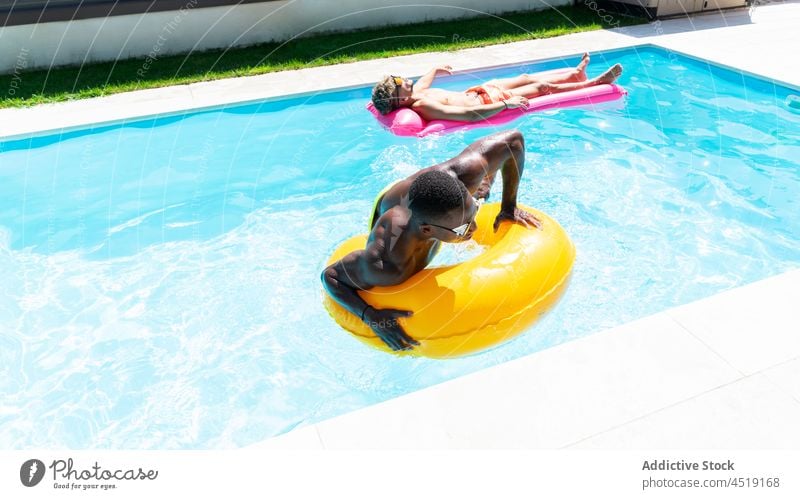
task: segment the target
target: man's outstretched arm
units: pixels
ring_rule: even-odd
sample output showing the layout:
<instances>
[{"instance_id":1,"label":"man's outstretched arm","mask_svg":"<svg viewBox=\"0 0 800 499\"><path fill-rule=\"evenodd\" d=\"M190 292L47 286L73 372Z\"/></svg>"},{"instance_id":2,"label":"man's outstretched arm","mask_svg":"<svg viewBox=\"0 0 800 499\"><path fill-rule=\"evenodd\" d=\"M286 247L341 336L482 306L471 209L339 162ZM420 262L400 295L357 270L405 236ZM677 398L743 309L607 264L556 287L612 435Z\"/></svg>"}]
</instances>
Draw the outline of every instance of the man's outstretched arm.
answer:
<instances>
[{"instance_id":1,"label":"man's outstretched arm","mask_svg":"<svg viewBox=\"0 0 800 499\"><path fill-rule=\"evenodd\" d=\"M325 289L334 300L369 326L381 340L393 350L404 350L411 349L413 345L418 345L417 341L407 335L400 325L398 319L412 315L410 311L391 309L376 309L364 301L358 294L358 290L366 290L381 284L380 269L369 269L376 264L374 250L368 245L367 249L351 252L340 260L327 267L323 272L321 278Z\"/></svg>"},{"instance_id":2,"label":"man's outstretched arm","mask_svg":"<svg viewBox=\"0 0 800 499\"><path fill-rule=\"evenodd\" d=\"M503 181L503 189L501 205L501 209L494 223L495 231L502 220L509 220L541 228L541 221L533 215L517 208L517 197L520 180L524 170L525 156L524 136L517 130L511 130L486 137L472 144L454 161L449 165L464 184L473 192L485 187L484 182L485 178L492 178L500 171Z\"/></svg>"},{"instance_id":3,"label":"man's outstretched arm","mask_svg":"<svg viewBox=\"0 0 800 499\"><path fill-rule=\"evenodd\" d=\"M449 65L444 65L435 67L428 72L422 76L415 82L414 87L419 90L424 90L429 88L432 84L435 78L439 72L441 72L448 75L452 74L452 67Z\"/></svg>"},{"instance_id":4,"label":"man's outstretched arm","mask_svg":"<svg viewBox=\"0 0 800 499\"><path fill-rule=\"evenodd\" d=\"M444 104L431 100L423 100L411 108L428 121L435 120L445 120L469 122L483 121L507 109L523 108L527 108L528 104L528 100L524 97L518 96L513 96L506 100L493 103L470 106L457 106Z\"/></svg>"}]
</instances>

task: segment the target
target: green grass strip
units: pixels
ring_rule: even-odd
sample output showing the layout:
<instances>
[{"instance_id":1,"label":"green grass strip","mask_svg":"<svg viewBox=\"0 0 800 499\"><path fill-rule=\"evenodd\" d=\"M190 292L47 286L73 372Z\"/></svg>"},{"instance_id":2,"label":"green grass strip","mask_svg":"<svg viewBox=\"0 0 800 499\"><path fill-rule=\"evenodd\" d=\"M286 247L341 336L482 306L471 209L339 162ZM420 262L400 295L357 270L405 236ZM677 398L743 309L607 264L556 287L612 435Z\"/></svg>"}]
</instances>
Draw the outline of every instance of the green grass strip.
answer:
<instances>
[{"instance_id":1,"label":"green grass strip","mask_svg":"<svg viewBox=\"0 0 800 499\"><path fill-rule=\"evenodd\" d=\"M597 13L582 5L540 11L516 13L454 21L433 22L300 38L284 43L269 43L226 50L212 50L181 55L160 57L147 64L144 58L87 65L0 75L0 108L29 106L45 103L100 96L135 90L319 66L435 51L445 51L551 37L609 27ZM645 23L645 19L614 16L613 27Z\"/></svg>"}]
</instances>

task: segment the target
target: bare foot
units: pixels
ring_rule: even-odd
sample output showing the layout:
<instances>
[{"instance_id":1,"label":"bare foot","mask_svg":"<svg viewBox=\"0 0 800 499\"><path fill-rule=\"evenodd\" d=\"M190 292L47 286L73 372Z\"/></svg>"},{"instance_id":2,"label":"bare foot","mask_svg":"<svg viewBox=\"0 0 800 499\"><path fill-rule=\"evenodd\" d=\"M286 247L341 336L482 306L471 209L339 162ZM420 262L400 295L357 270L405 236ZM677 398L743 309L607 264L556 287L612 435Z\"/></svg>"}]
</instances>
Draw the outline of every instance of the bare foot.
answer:
<instances>
[{"instance_id":1,"label":"bare foot","mask_svg":"<svg viewBox=\"0 0 800 499\"><path fill-rule=\"evenodd\" d=\"M576 68L577 73L576 78L577 81L587 81L586 69L590 61L590 57L588 53L584 53L580 62Z\"/></svg>"},{"instance_id":2,"label":"bare foot","mask_svg":"<svg viewBox=\"0 0 800 499\"><path fill-rule=\"evenodd\" d=\"M594 81L599 84L609 83L613 83L621 74L623 69L620 64L616 64L610 68L600 75Z\"/></svg>"}]
</instances>

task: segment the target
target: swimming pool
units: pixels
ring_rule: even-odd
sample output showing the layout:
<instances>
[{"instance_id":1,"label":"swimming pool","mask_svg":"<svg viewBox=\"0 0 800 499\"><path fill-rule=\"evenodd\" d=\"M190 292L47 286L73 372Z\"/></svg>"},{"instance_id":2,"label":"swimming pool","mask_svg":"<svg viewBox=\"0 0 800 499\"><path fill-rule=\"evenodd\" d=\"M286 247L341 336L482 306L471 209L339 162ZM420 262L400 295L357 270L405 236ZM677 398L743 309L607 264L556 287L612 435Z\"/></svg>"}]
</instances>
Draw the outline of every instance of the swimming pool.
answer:
<instances>
[{"instance_id":1,"label":"swimming pool","mask_svg":"<svg viewBox=\"0 0 800 499\"><path fill-rule=\"evenodd\" d=\"M380 401L799 266L800 118L783 104L793 90L652 47L594 54L590 75L617 61L627 68L620 82L631 92L625 104L533 114L515 123L527 138L527 167L519 198L553 215L571 235L578 251L571 287L558 307L531 331L488 353L454 361L396 358L368 349L339 329L322 308L319 275L328 254L343 239L363 230L373 197L388 182L451 156L492 128L420 140L396 137L380 129L363 107L368 88L200 112L0 143L0 267L4 276L0 308L0 443L6 448L60 447L153 448L214 448L246 445L295 427ZM575 59L452 77L445 84L454 89L484 79L575 64Z\"/></svg>"}]
</instances>

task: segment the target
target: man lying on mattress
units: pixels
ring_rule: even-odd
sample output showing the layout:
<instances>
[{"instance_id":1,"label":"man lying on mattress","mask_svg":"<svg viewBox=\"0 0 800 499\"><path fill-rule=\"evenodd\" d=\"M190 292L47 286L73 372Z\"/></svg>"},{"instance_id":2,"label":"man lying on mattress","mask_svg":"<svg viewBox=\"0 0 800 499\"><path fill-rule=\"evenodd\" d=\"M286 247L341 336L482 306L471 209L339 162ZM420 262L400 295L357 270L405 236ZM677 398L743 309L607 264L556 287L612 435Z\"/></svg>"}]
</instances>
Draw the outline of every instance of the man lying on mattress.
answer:
<instances>
[{"instance_id":1,"label":"man lying on mattress","mask_svg":"<svg viewBox=\"0 0 800 499\"><path fill-rule=\"evenodd\" d=\"M494 223L495 231L504 219L528 226L541 227L541 220L517 206L517 192L524 165L524 138L518 130L512 130L494 134L476 141L455 157L444 162L421 170L391 185L377 195L371 217L370 232L365 249L352 252L325 269L321 277L325 288L332 298L371 327L377 336L394 350L408 350L418 343L404 332L397 319L410 316L410 311L373 308L360 297L357 291L400 284L427 266L434 256L440 244L469 240L476 229L475 217L478 210L478 200L487 199L495 176L500 171L503 182L501 209Z\"/></svg>"},{"instance_id":2,"label":"man lying on mattress","mask_svg":"<svg viewBox=\"0 0 800 499\"><path fill-rule=\"evenodd\" d=\"M414 82L410 79L397 76L387 76L373 88L372 101L376 109L384 115L398 108L409 107L427 120L480 121L507 109L521 108L526 109L528 105L528 99L543 95L564 92L614 82L622 72L622 65L616 64L592 80L587 78L586 71L590 59L588 54L584 54L580 62L574 70L549 77L536 77L532 75L523 74L513 78L494 80L468 89L462 92L449 91L431 87L437 74L450 74L453 69L449 66L436 67Z\"/></svg>"}]
</instances>

